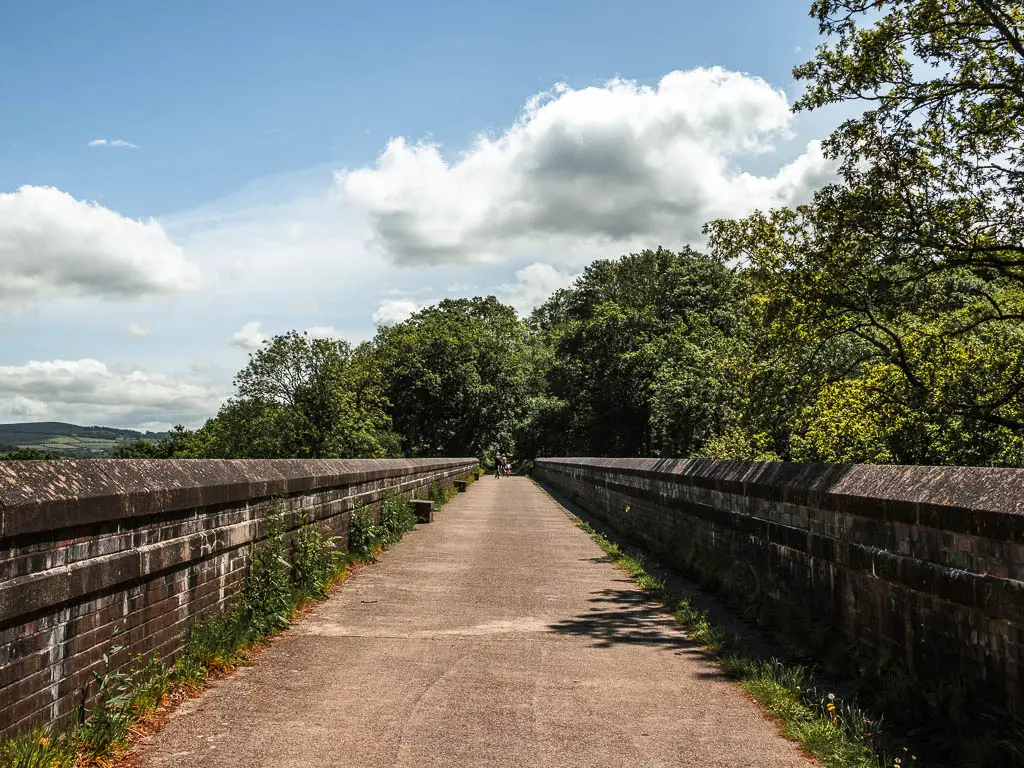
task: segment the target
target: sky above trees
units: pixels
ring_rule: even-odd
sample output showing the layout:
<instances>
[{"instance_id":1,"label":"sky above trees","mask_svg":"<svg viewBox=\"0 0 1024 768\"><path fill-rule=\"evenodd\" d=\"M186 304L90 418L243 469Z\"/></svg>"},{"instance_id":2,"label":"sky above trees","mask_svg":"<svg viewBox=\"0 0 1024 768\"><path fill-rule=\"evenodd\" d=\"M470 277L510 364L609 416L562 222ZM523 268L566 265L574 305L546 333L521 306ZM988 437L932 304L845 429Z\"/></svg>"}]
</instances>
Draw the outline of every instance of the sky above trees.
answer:
<instances>
[{"instance_id":1,"label":"sky above trees","mask_svg":"<svg viewBox=\"0 0 1024 768\"><path fill-rule=\"evenodd\" d=\"M478 4L192 3L157 6L112 2L89 8L78 3L7 4L0 16L0 321L0 421L56 420L156 429L180 422L194 427L216 412L248 354L270 336L294 329L356 342L442 298L493 294L526 314L593 261L660 245L702 247L704 222L802 202L835 173L818 144L850 109L843 107L793 115L789 108L801 92L790 73L819 42L806 2L772 4L752 1L732 4L578 2L482 8Z\"/></svg>"}]
</instances>

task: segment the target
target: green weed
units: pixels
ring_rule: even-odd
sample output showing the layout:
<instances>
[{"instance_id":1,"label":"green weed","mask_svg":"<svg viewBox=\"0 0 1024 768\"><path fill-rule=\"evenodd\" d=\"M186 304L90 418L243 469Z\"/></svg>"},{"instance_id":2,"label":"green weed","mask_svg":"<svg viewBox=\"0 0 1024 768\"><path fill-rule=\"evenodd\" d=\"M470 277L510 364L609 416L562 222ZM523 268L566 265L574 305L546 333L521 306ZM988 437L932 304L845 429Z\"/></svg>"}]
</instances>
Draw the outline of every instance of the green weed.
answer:
<instances>
[{"instance_id":1,"label":"green weed","mask_svg":"<svg viewBox=\"0 0 1024 768\"><path fill-rule=\"evenodd\" d=\"M376 553L382 542L382 532L380 526L375 522L372 511L368 506L359 506L352 511L349 528L349 545L348 549L349 557L360 561L373 562L376 558Z\"/></svg>"},{"instance_id":2,"label":"green weed","mask_svg":"<svg viewBox=\"0 0 1024 768\"><path fill-rule=\"evenodd\" d=\"M380 517L381 540L383 547L389 547L401 539L404 534L414 528L417 522L416 518L408 499L403 495L394 495L385 499L381 506Z\"/></svg>"},{"instance_id":3,"label":"green weed","mask_svg":"<svg viewBox=\"0 0 1024 768\"><path fill-rule=\"evenodd\" d=\"M447 485L435 480L429 487L427 498L435 503L435 507L441 507L451 499L457 492L453 486Z\"/></svg>"},{"instance_id":4,"label":"green weed","mask_svg":"<svg viewBox=\"0 0 1024 768\"><path fill-rule=\"evenodd\" d=\"M0 765L4 768L74 768L77 762L78 744L76 739L77 731L70 729L54 734L48 726L38 726L0 744Z\"/></svg>"},{"instance_id":5,"label":"green weed","mask_svg":"<svg viewBox=\"0 0 1024 768\"><path fill-rule=\"evenodd\" d=\"M265 518L265 538L251 549L243 597L245 623L250 625L252 639L263 638L284 628L290 621L296 602L291 579L291 564L287 558L287 543L284 537L283 511L275 504L268 512Z\"/></svg>"},{"instance_id":6,"label":"green weed","mask_svg":"<svg viewBox=\"0 0 1024 768\"><path fill-rule=\"evenodd\" d=\"M341 558L337 550L338 536L327 536L320 525L310 523L306 515L302 514L299 519L300 527L295 537L291 566L293 581L299 593L306 597L317 598L324 597L328 586L341 567Z\"/></svg>"}]
</instances>

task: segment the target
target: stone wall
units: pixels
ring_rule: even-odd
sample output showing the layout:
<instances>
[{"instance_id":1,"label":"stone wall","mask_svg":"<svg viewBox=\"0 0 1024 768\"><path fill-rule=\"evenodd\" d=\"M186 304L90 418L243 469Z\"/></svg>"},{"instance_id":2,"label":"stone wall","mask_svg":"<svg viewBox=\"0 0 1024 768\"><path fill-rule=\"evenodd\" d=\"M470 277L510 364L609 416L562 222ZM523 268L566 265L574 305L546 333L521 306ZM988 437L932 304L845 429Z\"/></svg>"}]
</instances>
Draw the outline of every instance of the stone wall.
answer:
<instances>
[{"instance_id":1,"label":"stone wall","mask_svg":"<svg viewBox=\"0 0 1024 768\"><path fill-rule=\"evenodd\" d=\"M843 660L881 674L907 674L916 684L965 696L967 708L979 705L1020 718L1024 713L1021 673L1024 649L1024 469L794 464L691 460L607 459L538 459L535 476L620 530L633 536L662 557L765 612L765 620L806 632L807 639L844 650Z\"/></svg>"},{"instance_id":2,"label":"stone wall","mask_svg":"<svg viewBox=\"0 0 1024 768\"><path fill-rule=\"evenodd\" d=\"M117 460L0 462L0 738L34 722L60 722L91 696L91 673L101 667L103 653L116 644L125 648L109 661L114 670L141 654L171 660L180 649L188 626L221 610L242 586L250 544L260 538L264 514L276 502L284 509L287 528L298 527L300 512L347 542L350 511L360 504L374 504L390 491L419 492L434 482L449 484L470 474L478 462L472 459L387 460Z\"/></svg>"}]
</instances>

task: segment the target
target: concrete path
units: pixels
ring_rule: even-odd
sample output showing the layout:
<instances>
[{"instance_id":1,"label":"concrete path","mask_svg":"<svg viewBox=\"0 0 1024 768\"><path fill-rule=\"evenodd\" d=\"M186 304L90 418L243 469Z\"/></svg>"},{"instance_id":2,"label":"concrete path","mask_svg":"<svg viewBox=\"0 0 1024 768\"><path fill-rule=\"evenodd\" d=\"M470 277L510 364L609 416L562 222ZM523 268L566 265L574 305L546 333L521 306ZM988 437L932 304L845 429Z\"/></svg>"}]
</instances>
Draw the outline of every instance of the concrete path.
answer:
<instances>
[{"instance_id":1,"label":"concrete path","mask_svg":"<svg viewBox=\"0 0 1024 768\"><path fill-rule=\"evenodd\" d=\"M199 698L186 703L143 752L144 767L437 766L701 766L776 768L811 765L740 690L722 678L716 665L688 641L671 619L653 609L622 572L605 561L602 552L566 515L560 506L525 478L486 478L442 509L433 524L418 527L375 565L363 569L258 657L257 663L218 683Z\"/></svg>"}]
</instances>

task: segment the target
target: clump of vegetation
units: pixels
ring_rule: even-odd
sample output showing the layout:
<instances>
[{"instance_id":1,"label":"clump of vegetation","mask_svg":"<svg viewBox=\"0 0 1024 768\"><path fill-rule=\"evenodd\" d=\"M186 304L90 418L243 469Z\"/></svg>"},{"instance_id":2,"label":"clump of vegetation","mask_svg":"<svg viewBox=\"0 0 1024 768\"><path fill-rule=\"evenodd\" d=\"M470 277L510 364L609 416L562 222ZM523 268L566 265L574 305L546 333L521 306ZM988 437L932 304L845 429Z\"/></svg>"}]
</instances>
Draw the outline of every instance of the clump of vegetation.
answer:
<instances>
[{"instance_id":1,"label":"clump of vegetation","mask_svg":"<svg viewBox=\"0 0 1024 768\"><path fill-rule=\"evenodd\" d=\"M56 733L48 726L38 726L0 744L0 765L4 768L71 768L84 759L91 759L114 753L128 743L132 726L149 711L158 706L173 683L167 669L156 655L147 660L137 658L129 671L114 671L110 670L111 660L124 650L116 644L103 655L103 669L92 673L96 693L92 704L75 715L68 726Z\"/></svg>"},{"instance_id":2,"label":"clump of vegetation","mask_svg":"<svg viewBox=\"0 0 1024 768\"><path fill-rule=\"evenodd\" d=\"M386 548L398 541L405 533L413 529L418 522L407 497L403 495L392 495L385 499L381 505L379 526L381 531L381 544Z\"/></svg>"},{"instance_id":3,"label":"clump of vegetation","mask_svg":"<svg viewBox=\"0 0 1024 768\"><path fill-rule=\"evenodd\" d=\"M361 561L373 562L382 543L382 529L374 519L373 512L370 507L362 505L355 508L352 512L349 525L349 555Z\"/></svg>"},{"instance_id":4,"label":"clump of vegetation","mask_svg":"<svg viewBox=\"0 0 1024 768\"><path fill-rule=\"evenodd\" d=\"M0 460L10 461L31 460L57 460L63 458L60 454L50 451L43 451L38 449L26 447L9 450L0 454Z\"/></svg>"},{"instance_id":5,"label":"clump of vegetation","mask_svg":"<svg viewBox=\"0 0 1024 768\"><path fill-rule=\"evenodd\" d=\"M427 498L435 503L435 506L441 507L457 494L457 490L451 485L447 485L439 481L433 481L430 486L427 493Z\"/></svg>"},{"instance_id":6,"label":"clump of vegetation","mask_svg":"<svg viewBox=\"0 0 1024 768\"><path fill-rule=\"evenodd\" d=\"M67 729L56 734L48 726L38 726L0 744L0 765L4 768L73 768L77 764L78 746L75 729Z\"/></svg>"},{"instance_id":7,"label":"clump of vegetation","mask_svg":"<svg viewBox=\"0 0 1024 768\"><path fill-rule=\"evenodd\" d=\"M312 523L303 512L299 517L299 530L295 537L292 561L293 582L300 594L312 598L324 597L331 581L344 567L344 557L338 550L337 543L339 537L326 535L322 527Z\"/></svg>"}]
</instances>

